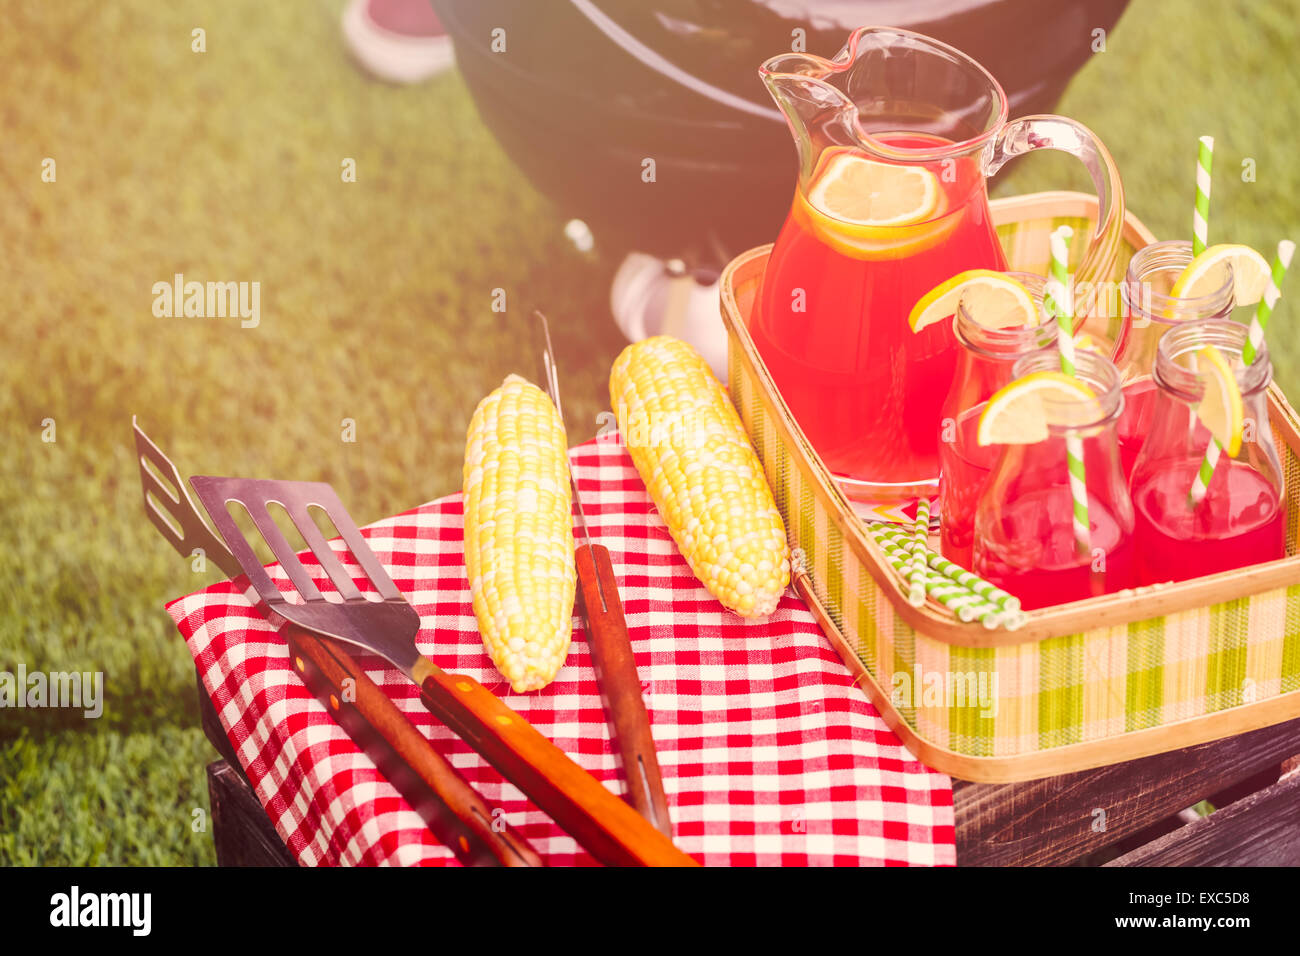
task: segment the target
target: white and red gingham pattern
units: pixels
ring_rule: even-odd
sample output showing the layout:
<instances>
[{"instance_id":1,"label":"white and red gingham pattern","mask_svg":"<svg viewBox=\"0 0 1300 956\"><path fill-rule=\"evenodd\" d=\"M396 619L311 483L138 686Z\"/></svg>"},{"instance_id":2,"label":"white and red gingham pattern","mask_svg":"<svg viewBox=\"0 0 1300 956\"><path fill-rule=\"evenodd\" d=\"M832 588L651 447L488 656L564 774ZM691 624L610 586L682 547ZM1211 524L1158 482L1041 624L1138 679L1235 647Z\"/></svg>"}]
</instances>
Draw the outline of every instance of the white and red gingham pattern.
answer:
<instances>
[{"instance_id":1,"label":"white and red gingham pattern","mask_svg":"<svg viewBox=\"0 0 1300 956\"><path fill-rule=\"evenodd\" d=\"M703 864L954 864L955 856L951 782L916 761L877 715L800 600L789 591L774 614L762 622L746 622L723 609L698 583L677 550L616 435L577 447L570 453L592 537L611 551L656 741L678 845ZM223 583L173 602L168 609L184 636L223 726L275 828L303 864L436 864L456 861L292 672L286 647L233 584ZM579 618L566 664L551 685L534 694L516 695L494 669L478 637L463 566L461 500L458 494L376 523L363 532L396 583L422 616L419 648L444 669L473 675L617 793L623 789ZM377 658L358 656L368 672L450 761L550 864L591 863L589 855L421 706L411 683ZM362 573L334 541L360 586ZM278 584L290 591L282 571L271 569Z\"/></svg>"}]
</instances>

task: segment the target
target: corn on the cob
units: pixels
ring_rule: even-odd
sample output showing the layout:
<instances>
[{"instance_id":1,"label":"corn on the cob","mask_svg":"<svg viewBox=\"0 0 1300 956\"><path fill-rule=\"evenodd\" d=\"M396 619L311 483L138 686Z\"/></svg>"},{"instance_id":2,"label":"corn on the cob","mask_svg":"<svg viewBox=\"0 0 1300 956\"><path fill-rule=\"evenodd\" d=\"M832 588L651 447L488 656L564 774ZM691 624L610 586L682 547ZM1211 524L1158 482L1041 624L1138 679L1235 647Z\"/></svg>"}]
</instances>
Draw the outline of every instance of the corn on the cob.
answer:
<instances>
[{"instance_id":1,"label":"corn on the cob","mask_svg":"<svg viewBox=\"0 0 1300 956\"><path fill-rule=\"evenodd\" d=\"M538 690L552 681L566 658L571 636L576 583L570 478L565 431L557 410L544 392L515 374L478 404L469 426L464 467L464 550L473 606L484 644L494 664L516 692Z\"/></svg>"},{"instance_id":2,"label":"corn on the cob","mask_svg":"<svg viewBox=\"0 0 1300 956\"><path fill-rule=\"evenodd\" d=\"M679 549L700 581L722 604L743 617L762 617L774 611L789 581L790 564L785 529L760 464L733 405L701 356L682 340L659 335L627 347L613 363L610 380L611 401L632 459Z\"/></svg>"}]
</instances>

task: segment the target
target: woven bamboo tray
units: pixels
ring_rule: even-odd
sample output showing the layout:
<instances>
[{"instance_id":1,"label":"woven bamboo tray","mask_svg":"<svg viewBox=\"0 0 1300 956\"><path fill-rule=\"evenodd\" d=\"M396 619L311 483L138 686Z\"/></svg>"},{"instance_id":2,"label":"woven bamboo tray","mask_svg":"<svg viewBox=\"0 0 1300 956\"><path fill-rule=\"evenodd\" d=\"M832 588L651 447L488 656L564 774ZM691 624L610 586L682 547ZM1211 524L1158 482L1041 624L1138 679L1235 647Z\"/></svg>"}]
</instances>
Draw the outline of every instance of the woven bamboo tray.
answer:
<instances>
[{"instance_id":1,"label":"woven bamboo tray","mask_svg":"<svg viewBox=\"0 0 1300 956\"><path fill-rule=\"evenodd\" d=\"M1013 633L960 622L936 602L912 608L901 584L782 401L747 332L770 245L737 256L722 275L721 308L729 339L729 383L733 400L754 443L785 521L791 545L807 557L793 582L873 704L919 759L935 768L971 782L1011 782L1082 770L1206 742L1300 716L1300 559L1296 533L1300 512L1300 419L1275 384L1269 391L1270 416L1288 491L1287 558L1184 582L1152 586L1033 611L1024 627ZM993 201L991 210L1012 269L1047 273L1049 234L1062 223L1074 227L1078 253L1093 230L1097 199L1080 193L1054 192ZM1133 253L1154 238L1130 213L1115 271L1120 280ZM1104 337L1109 323L1100 315L1089 328Z\"/></svg>"}]
</instances>

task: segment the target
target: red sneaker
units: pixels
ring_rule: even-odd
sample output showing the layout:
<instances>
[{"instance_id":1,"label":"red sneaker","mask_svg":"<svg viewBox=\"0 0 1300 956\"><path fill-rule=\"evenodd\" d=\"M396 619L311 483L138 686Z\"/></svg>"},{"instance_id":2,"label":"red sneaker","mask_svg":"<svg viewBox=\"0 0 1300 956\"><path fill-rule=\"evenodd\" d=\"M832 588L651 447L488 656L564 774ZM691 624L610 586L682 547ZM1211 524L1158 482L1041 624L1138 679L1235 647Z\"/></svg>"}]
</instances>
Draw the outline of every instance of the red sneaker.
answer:
<instances>
[{"instance_id":1,"label":"red sneaker","mask_svg":"<svg viewBox=\"0 0 1300 956\"><path fill-rule=\"evenodd\" d=\"M453 47L428 0L350 0L341 18L343 34L350 51L360 66L378 78L393 83L408 84L420 82L454 66Z\"/></svg>"}]
</instances>

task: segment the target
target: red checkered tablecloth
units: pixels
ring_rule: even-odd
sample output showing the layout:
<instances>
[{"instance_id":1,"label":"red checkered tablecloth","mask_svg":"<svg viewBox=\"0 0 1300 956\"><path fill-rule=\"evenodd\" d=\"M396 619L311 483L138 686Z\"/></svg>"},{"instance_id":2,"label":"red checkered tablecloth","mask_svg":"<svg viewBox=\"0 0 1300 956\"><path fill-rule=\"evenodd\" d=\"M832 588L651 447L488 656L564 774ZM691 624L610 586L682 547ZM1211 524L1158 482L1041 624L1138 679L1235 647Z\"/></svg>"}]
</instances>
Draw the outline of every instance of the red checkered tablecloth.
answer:
<instances>
[{"instance_id":1,"label":"red checkered tablecloth","mask_svg":"<svg viewBox=\"0 0 1300 956\"><path fill-rule=\"evenodd\" d=\"M802 602L789 591L773 616L749 623L723 609L690 574L616 435L580 446L570 453L592 537L610 549L648 706L679 847L704 864L954 864L955 858L951 781L914 760L868 702ZM197 664L202 682L263 807L290 850L302 864L455 863L399 793L384 779L292 671L286 646L235 585L222 582L167 606ZM579 618L566 664L553 683L538 693L516 695L494 669L478 636L463 565L461 498L455 494L362 529L380 560L423 618L418 647L444 669L476 677L615 792L623 789ZM412 684L377 658L358 656L368 673L478 790L552 865L593 862L587 853L421 706ZM287 577L276 567L271 575L289 593ZM360 586L361 569L349 565Z\"/></svg>"}]
</instances>

